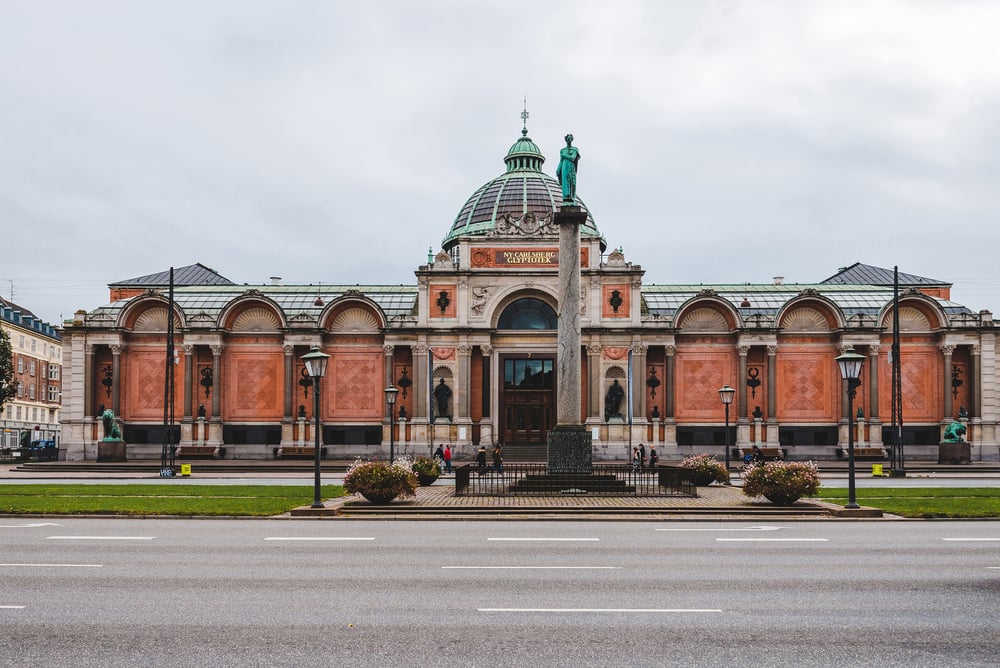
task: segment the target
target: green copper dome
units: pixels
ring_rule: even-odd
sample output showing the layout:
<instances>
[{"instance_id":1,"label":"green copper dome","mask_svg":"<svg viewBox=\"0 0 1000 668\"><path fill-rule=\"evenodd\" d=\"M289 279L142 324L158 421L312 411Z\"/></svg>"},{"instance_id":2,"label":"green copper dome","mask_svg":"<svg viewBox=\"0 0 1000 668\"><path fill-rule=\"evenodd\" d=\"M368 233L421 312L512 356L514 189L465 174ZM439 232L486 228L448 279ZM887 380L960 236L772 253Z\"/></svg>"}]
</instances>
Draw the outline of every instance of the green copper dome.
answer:
<instances>
[{"instance_id":1,"label":"green copper dome","mask_svg":"<svg viewBox=\"0 0 1000 668\"><path fill-rule=\"evenodd\" d=\"M538 221L550 220L555 210L562 204L562 190L556 179L542 172L542 165L545 159L540 149L528 136L526 127L521 137L511 146L504 159L506 172L484 184L469 197L456 218L449 233L442 242L442 249L447 250L456 245L458 238L462 236L484 236L496 230L497 219L507 217L512 220L518 220L531 213ZM587 211L587 222L581 226L581 238L601 237L594 221L585 204L577 197L575 203ZM601 238L601 251L606 249L606 242Z\"/></svg>"}]
</instances>

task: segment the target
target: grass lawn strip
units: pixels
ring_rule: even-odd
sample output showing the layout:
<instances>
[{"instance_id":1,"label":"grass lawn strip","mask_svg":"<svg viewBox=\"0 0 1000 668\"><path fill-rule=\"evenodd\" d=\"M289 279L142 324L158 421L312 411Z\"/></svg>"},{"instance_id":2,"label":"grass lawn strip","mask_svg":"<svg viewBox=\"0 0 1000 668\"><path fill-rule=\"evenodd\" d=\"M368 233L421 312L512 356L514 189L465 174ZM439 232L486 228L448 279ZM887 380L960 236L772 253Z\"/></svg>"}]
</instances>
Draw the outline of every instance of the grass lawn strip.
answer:
<instances>
[{"instance_id":1,"label":"grass lawn strip","mask_svg":"<svg viewBox=\"0 0 1000 668\"><path fill-rule=\"evenodd\" d=\"M107 514L130 515L195 515L206 516L221 515L266 516L284 513L292 508L310 503L313 499L311 487L306 485L290 486L240 485L236 486L174 485L167 484L161 485L13 485L0 487L0 513L15 514ZM341 497L345 493L340 485L326 485L321 488L321 496L325 499Z\"/></svg>"},{"instance_id":2,"label":"grass lawn strip","mask_svg":"<svg viewBox=\"0 0 1000 668\"><path fill-rule=\"evenodd\" d=\"M856 491L856 499L860 504L879 508L888 513L910 518L1000 518L1000 489L994 488L866 488ZM828 502L842 504L848 497L848 490L840 488L821 488L817 498Z\"/></svg>"}]
</instances>

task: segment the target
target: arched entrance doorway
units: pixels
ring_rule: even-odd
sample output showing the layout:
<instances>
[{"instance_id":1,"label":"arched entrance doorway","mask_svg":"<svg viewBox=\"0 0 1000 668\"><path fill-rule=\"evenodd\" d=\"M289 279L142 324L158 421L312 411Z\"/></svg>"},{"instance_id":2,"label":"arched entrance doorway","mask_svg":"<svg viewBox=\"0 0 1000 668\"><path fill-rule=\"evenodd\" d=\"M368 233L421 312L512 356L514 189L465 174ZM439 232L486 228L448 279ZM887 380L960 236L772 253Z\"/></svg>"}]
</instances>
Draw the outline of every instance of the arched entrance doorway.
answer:
<instances>
[{"instance_id":1,"label":"arched entrance doorway","mask_svg":"<svg viewBox=\"0 0 1000 668\"><path fill-rule=\"evenodd\" d=\"M526 355L501 355L500 418L499 432L505 445L545 446L547 432L555 426L555 354L530 354ZM558 325L557 315L550 305L538 298L522 298L509 305L500 316L497 329L523 331L556 330Z\"/></svg>"}]
</instances>

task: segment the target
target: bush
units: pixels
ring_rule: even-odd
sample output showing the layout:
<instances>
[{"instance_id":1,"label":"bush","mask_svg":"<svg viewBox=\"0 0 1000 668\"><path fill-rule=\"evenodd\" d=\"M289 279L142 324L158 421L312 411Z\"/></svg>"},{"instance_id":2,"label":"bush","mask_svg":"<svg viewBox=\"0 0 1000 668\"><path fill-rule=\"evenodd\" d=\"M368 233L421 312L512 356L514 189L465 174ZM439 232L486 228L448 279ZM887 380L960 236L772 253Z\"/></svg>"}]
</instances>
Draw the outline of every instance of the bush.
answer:
<instances>
[{"instance_id":1,"label":"bush","mask_svg":"<svg viewBox=\"0 0 1000 668\"><path fill-rule=\"evenodd\" d=\"M437 461L423 457L417 457L411 466L412 471L416 474L421 485L431 485L441 474L441 468Z\"/></svg>"},{"instance_id":2,"label":"bush","mask_svg":"<svg viewBox=\"0 0 1000 668\"><path fill-rule=\"evenodd\" d=\"M406 459L399 459L392 464L382 461L365 461L358 460L350 467L344 481L344 488L351 493L359 493L370 502L379 504L388 503L398 497L411 497L415 495L418 482L416 474L412 471L410 462Z\"/></svg>"},{"instance_id":3,"label":"bush","mask_svg":"<svg viewBox=\"0 0 1000 668\"><path fill-rule=\"evenodd\" d=\"M729 483L729 474L724 465L717 460L714 456L706 454L701 454L688 457L681 462L680 466L691 470L690 478L696 485L701 486L709 485L714 482L725 483Z\"/></svg>"},{"instance_id":4,"label":"bush","mask_svg":"<svg viewBox=\"0 0 1000 668\"><path fill-rule=\"evenodd\" d=\"M764 496L773 503L779 505L791 505L804 496L815 496L819 490L820 482L818 469L813 462L791 462L775 461L764 464L751 464L744 469L743 478L743 494L751 497Z\"/></svg>"}]
</instances>

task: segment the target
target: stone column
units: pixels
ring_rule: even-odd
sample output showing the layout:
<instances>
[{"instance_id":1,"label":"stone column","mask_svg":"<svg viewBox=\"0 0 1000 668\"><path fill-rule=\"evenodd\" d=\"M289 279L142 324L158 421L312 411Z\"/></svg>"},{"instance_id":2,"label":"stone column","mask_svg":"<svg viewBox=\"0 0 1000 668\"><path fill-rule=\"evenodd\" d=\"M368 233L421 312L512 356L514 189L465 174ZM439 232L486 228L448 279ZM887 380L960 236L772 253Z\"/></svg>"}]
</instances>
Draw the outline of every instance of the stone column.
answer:
<instances>
[{"instance_id":1,"label":"stone column","mask_svg":"<svg viewBox=\"0 0 1000 668\"><path fill-rule=\"evenodd\" d=\"M394 362L394 345L387 344L383 346L384 356L384 361L383 388L395 387L395 383L393 366Z\"/></svg>"},{"instance_id":2,"label":"stone column","mask_svg":"<svg viewBox=\"0 0 1000 668\"><path fill-rule=\"evenodd\" d=\"M547 434L547 460L549 473L592 473L592 437L580 422L581 402L580 262L580 227L587 219L587 212L575 204L563 203L553 219L559 230L558 305L557 420L556 428Z\"/></svg>"},{"instance_id":3,"label":"stone column","mask_svg":"<svg viewBox=\"0 0 1000 668\"><path fill-rule=\"evenodd\" d=\"M777 402L777 370L776 365L777 345L769 345L767 348L768 364L767 373L768 382L767 397L767 411L766 416L767 420L766 437L765 444L769 447L779 447L780 443L779 436L779 423L776 416Z\"/></svg>"},{"instance_id":4,"label":"stone column","mask_svg":"<svg viewBox=\"0 0 1000 668\"><path fill-rule=\"evenodd\" d=\"M880 347L876 345L870 345L868 349L869 361L869 395L870 399L868 415L869 433L868 441L872 447L880 447L882 443L882 424L879 414L879 374L878 363Z\"/></svg>"},{"instance_id":5,"label":"stone column","mask_svg":"<svg viewBox=\"0 0 1000 668\"><path fill-rule=\"evenodd\" d=\"M968 409L969 418L974 420L982 417L982 407L980 387L981 351L981 346L977 344L970 346L970 370L968 374L967 381L969 385L969 401L970 405Z\"/></svg>"},{"instance_id":6,"label":"stone column","mask_svg":"<svg viewBox=\"0 0 1000 668\"><path fill-rule=\"evenodd\" d=\"M588 422L594 422L599 423L603 422L602 414L600 405L601 397L601 380L600 376L601 366L601 358L602 346L598 344L592 344L587 347L588 361Z\"/></svg>"},{"instance_id":7,"label":"stone column","mask_svg":"<svg viewBox=\"0 0 1000 668\"><path fill-rule=\"evenodd\" d=\"M413 394L412 414L410 420L413 430L410 436L414 442L421 442L430 445L430 437L431 431L428 427L430 416L428 412L428 385L429 381L428 374L428 347L424 342L413 346L413 383L411 387Z\"/></svg>"},{"instance_id":8,"label":"stone column","mask_svg":"<svg viewBox=\"0 0 1000 668\"><path fill-rule=\"evenodd\" d=\"M664 407L664 416L669 420L675 419L675 360L676 346L672 345L665 346L666 359Z\"/></svg>"},{"instance_id":9,"label":"stone column","mask_svg":"<svg viewBox=\"0 0 1000 668\"><path fill-rule=\"evenodd\" d=\"M121 419L120 415L121 411L120 402L120 369L121 353L124 348L124 344L115 344L110 346L113 355L112 368L112 410L117 418Z\"/></svg>"},{"instance_id":10,"label":"stone column","mask_svg":"<svg viewBox=\"0 0 1000 668\"><path fill-rule=\"evenodd\" d=\"M944 421L949 421L954 417L953 408L953 403L951 382L952 362L952 356L955 345L941 345L939 347L943 356L943 386L944 408L942 419Z\"/></svg>"},{"instance_id":11,"label":"stone column","mask_svg":"<svg viewBox=\"0 0 1000 668\"><path fill-rule=\"evenodd\" d=\"M182 344L184 355L183 394L183 414L180 425L180 441L179 445L189 444L193 442L193 414L192 410L193 398L193 390L192 386L193 372L192 368L193 364L193 356L194 346L190 344Z\"/></svg>"},{"instance_id":12,"label":"stone column","mask_svg":"<svg viewBox=\"0 0 1000 668\"><path fill-rule=\"evenodd\" d=\"M295 347L291 344L284 344L282 348L284 356L283 379L284 390L283 413L281 428L280 446L290 445L294 444L294 421L293 414L296 383L294 378L295 362L294 355Z\"/></svg>"},{"instance_id":13,"label":"stone column","mask_svg":"<svg viewBox=\"0 0 1000 668\"><path fill-rule=\"evenodd\" d=\"M648 346L639 343L632 345L633 363L633 374L632 391L634 396L632 400L632 409L633 421L647 422L646 397L646 387L647 371L646 358Z\"/></svg>"},{"instance_id":14,"label":"stone column","mask_svg":"<svg viewBox=\"0 0 1000 668\"><path fill-rule=\"evenodd\" d=\"M471 381L471 360L472 346L460 343L457 347L457 366L458 374L457 401L454 409L456 422L470 423L471 407L471 397L470 393Z\"/></svg>"},{"instance_id":15,"label":"stone column","mask_svg":"<svg viewBox=\"0 0 1000 668\"><path fill-rule=\"evenodd\" d=\"M94 374L95 360L95 346L92 344L85 344L84 369L84 402L82 414L82 418L85 422L94 409L94 400L95 378ZM65 374L68 369L63 370L65 383Z\"/></svg>"},{"instance_id":16,"label":"stone column","mask_svg":"<svg viewBox=\"0 0 1000 668\"><path fill-rule=\"evenodd\" d=\"M491 344L481 344L480 349L484 363L489 365L489 382L484 381L484 388L485 392L483 410L483 417L480 421L480 443L490 445L494 444L494 426L498 408L492 405L497 395L492 391L498 381L498 374Z\"/></svg>"},{"instance_id":17,"label":"stone column","mask_svg":"<svg viewBox=\"0 0 1000 668\"><path fill-rule=\"evenodd\" d=\"M736 392L738 399L737 406L736 425L737 429L735 447L747 446L750 442L750 425L748 415L748 402L746 381L747 377L747 361L749 346L741 345L738 348L738 370Z\"/></svg>"},{"instance_id":18,"label":"stone column","mask_svg":"<svg viewBox=\"0 0 1000 668\"><path fill-rule=\"evenodd\" d=\"M208 445L217 446L222 445L222 418L221 414L222 396L221 357L223 349L223 344L210 345L213 357L212 409L209 426Z\"/></svg>"}]
</instances>

